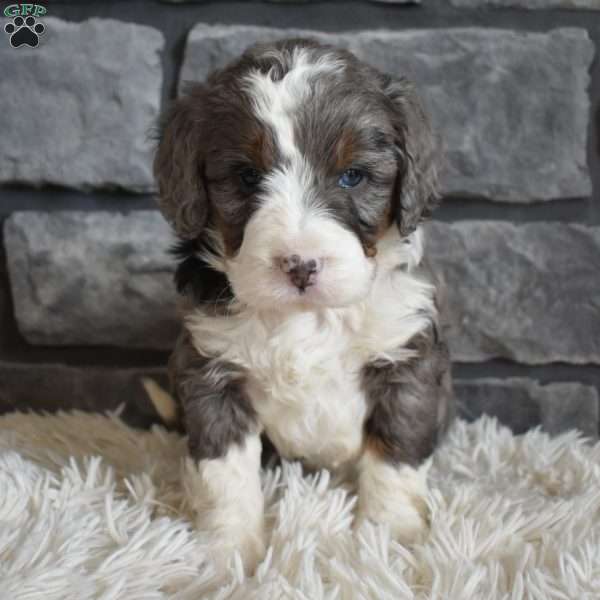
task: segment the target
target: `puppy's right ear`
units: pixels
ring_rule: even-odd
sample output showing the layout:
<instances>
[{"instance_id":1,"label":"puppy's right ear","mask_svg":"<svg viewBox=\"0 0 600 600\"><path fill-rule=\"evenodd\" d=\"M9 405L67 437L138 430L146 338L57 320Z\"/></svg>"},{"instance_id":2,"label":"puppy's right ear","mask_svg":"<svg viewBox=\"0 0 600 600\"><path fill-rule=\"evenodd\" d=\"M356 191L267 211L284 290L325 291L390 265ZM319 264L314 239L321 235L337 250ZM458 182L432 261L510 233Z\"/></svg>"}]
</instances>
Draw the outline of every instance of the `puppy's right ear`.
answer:
<instances>
[{"instance_id":1,"label":"puppy's right ear","mask_svg":"<svg viewBox=\"0 0 600 600\"><path fill-rule=\"evenodd\" d=\"M208 204L203 173L206 140L202 136L205 119L206 89L199 84L193 88L183 97L175 101L165 115L161 124L158 145L153 165L154 175L157 181L159 190L158 202L162 213L180 237L188 239L196 238L200 234L206 223L208 215Z\"/></svg>"}]
</instances>

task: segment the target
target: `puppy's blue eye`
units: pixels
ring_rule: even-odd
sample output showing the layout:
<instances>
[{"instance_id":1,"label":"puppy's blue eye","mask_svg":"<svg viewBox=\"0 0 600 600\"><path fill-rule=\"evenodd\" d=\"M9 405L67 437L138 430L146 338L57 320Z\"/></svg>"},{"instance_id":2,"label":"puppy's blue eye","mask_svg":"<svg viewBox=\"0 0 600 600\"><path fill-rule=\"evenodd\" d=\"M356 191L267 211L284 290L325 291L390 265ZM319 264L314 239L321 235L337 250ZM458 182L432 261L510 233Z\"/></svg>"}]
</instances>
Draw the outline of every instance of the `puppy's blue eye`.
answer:
<instances>
[{"instance_id":1,"label":"puppy's blue eye","mask_svg":"<svg viewBox=\"0 0 600 600\"><path fill-rule=\"evenodd\" d=\"M254 187L258 185L262 179L262 174L257 170L253 168L245 168L240 173L240 178L243 184L248 187Z\"/></svg>"},{"instance_id":2,"label":"puppy's blue eye","mask_svg":"<svg viewBox=\"0 0 600 600\"><path fill-rule=\"evenodd\" d=\"M357 169L348 169L343 172L338 181L338 185L344 188L351 188L355 187L363 180L364 176L363 172Z\"/></svg>"}]
</instances>

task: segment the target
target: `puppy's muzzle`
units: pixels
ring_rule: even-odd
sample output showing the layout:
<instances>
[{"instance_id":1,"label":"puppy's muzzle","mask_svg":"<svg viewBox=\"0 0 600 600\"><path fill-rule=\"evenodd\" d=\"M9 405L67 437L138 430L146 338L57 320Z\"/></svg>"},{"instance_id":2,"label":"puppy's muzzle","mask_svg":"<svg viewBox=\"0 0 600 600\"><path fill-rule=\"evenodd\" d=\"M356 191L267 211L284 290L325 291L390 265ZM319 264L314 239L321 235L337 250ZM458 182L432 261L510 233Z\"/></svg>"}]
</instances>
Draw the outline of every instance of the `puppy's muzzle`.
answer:
<instances>
[{"instance_id":1,"label":"puppy's muzzle","mask_svg":"<svg viewBox=\"0 0 600 600\"><path fill-rule=\"evenodd\" d=\"M318 274L322 269L323 263L322 259L309 258L305 259L296 254L286 257L279 258L279 265L282 271L286 273L291 283L302 293L309 287L315 284L318 278Z\"/></svg>"}]
</instances>

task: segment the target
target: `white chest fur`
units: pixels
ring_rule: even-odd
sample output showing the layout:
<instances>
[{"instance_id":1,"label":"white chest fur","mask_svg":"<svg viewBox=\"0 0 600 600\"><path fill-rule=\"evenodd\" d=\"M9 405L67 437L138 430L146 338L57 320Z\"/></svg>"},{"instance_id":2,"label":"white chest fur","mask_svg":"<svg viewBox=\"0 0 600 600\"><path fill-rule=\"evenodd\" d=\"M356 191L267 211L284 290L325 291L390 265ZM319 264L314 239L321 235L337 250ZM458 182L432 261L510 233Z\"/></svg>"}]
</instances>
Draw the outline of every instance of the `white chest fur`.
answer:
<instances>
[{"instance_id":1,"label":"white chest fur","mask_svg":"<svg viewBox=\"0 0 600 600\"><path fill-rule=\"evenodd\" d=\"M377 275L369 295L364 301L350 307L300 311L262 312L241 307L226 317L213 317L197 310L185 319L197 351L206 356L216 356L243 367L248 374L247 391L263 427L281 454L289 458L302 458L311 465L335 468L354 459L361 450L363 427L368 408L361 382L361 372L365 364L373 359L404 360L412 356L405 343L426 326L433 309L433 286L410 273L415 248L390 243L388 252L379 253ZM406 271L397 268L400 263L408 266ZM418 255L420 260L420 239L417 235Z\"/></svg>"}]
</instances>

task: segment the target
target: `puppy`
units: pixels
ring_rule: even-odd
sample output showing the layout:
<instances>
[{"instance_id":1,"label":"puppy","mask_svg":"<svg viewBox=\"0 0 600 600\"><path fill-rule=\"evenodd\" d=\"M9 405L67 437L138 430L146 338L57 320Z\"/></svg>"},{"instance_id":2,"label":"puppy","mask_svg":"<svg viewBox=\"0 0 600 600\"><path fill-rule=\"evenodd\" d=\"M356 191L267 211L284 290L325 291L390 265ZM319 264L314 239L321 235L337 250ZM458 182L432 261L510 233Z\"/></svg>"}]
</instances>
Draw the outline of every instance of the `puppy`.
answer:
<instances>
[{"instance_id":1,"label":"puppy","mask_svg":"<svg viewBox=\"0 0 600 600\"><path fill-rule=\"evenodd\" d=\"M261 435L268 437L281 456L313 466L355 473L359 498L356 519L386 523L399 541L410 542L426 529L426 472L434 449L451 416L452 398L448 352L441 335L438 292L424 261L423 233L419 225L436 205L436 146L427 120L412 86L406 80L387 77L346 51L299 39L255 46L203 84L193 85L172 107L163 120L154 166L161 210L182 241L178 247L177 289L185 296L182 331L168 366L172 386L189 439L190 464L186 488L200 527L210 532L215 560L225 563L236 549L250 571L265 553L264 510L260 481Z\"/></svg>"}]
</instances>

